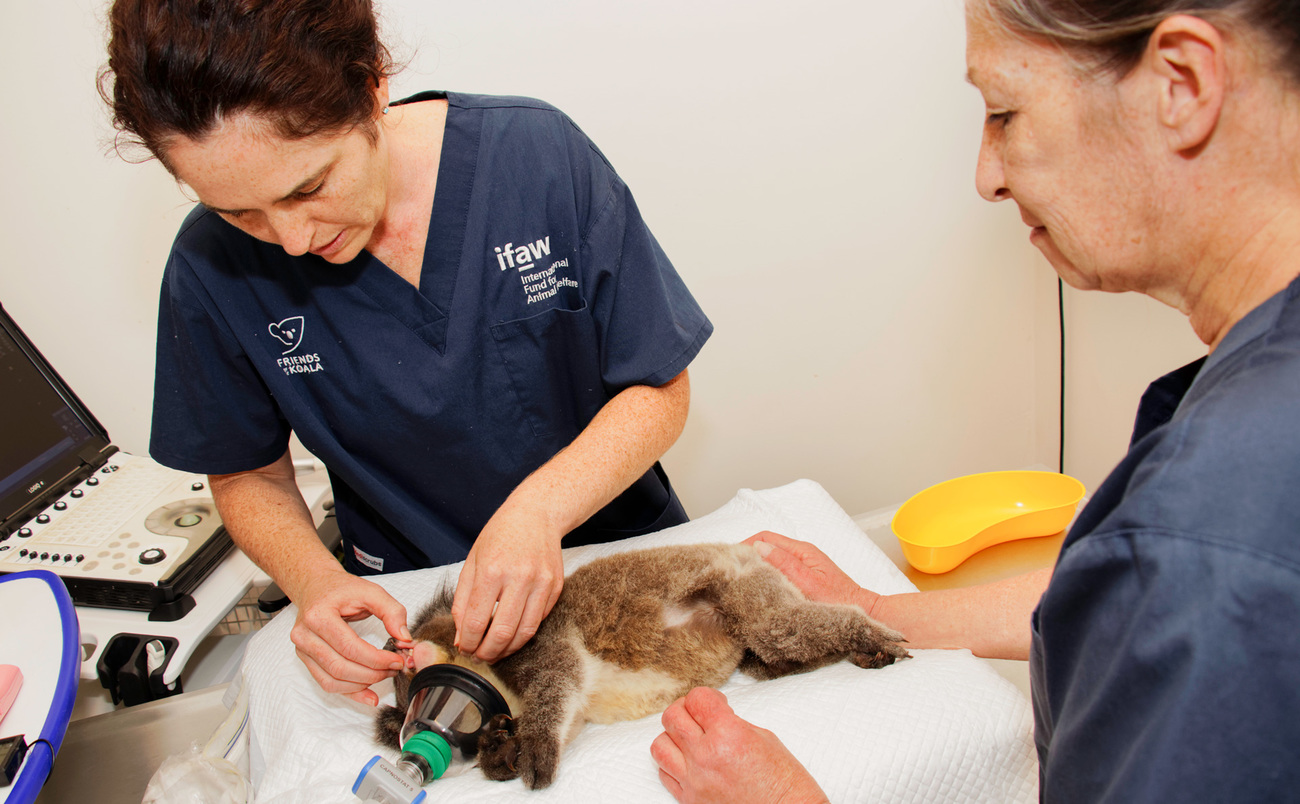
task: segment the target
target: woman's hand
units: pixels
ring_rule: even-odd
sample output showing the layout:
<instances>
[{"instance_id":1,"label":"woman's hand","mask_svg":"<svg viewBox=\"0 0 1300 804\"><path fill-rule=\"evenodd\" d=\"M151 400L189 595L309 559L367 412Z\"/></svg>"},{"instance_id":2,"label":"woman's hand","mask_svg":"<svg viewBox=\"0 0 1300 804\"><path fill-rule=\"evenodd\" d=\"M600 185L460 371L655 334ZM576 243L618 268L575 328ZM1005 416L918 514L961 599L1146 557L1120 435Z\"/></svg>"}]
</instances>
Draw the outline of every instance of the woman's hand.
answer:
<instances>
[{"instance_id":1,"label":"woman's hand","mask_svg":"<svg viewBox=\"0 0 1300 804\"><path fill-rule=\"evenodd\" d=\"M371 646L346 623L374 616L382 621L388 633L404 648L411 646L404 607L378 586L348 573L321 543L310 512L298 488L290 452L286 450L277 461L259 469L209 477L210 487L221 517L237 547L275 580L297 607L297 618L290 635L299 656L323 690L345 694L360 702L376 705L379 697L368 687L392 675L404 665L400 655Z\"/></svg>"},{"instance_id":2,"label":"woman's hand","mask_svg":"<svg viewBox=\"0 0 1300 804\"><path fill-rule=\"evenodd\" d=\"M489 521L475 542L460 574L451 612L457 628L457 644L460 650L481 660L491 662L515 652L536 634L542 620L550 611L560 595L564 579L561 546L562 533L556 533L545 525L544 518L518 510L508 501Z\"/></svg>"},{"instance_id":3,"label":"woman's hand","mask_svg":"<svg viewBox=\"0 0 1300 804\"><path fill-rule=\"evenodd\" d=\"M328 692L342 693L362 703L377 705L379 696L368 687L395 674L404 667L404 659L397 654L374 647L359 636L348 623L374 616L381 620L399 648L411 647L405 608L378 585L340 570L313 579L303 584L299 597L297 619L291 631L291 639L298 655L321 687Z\"/></svg>"},{"instance_id":4,"label":"woman's hand","mask_svg":"<svg viewBox=\"0 0 1300 804\"><path fill-rule=\"evenodd\" d=\"M458 582L452 608L460 651L492 662L518 650L531 639L559 597L565 579L560 545L564 536L590 518L650 469L680 434L689 408L689 378L686 371L659 387L635 385L624 389L605 404L575 440L521 482L483 528L468 556Z\"/></svg>"},{"instance_id":5,"label":"woman's hand","mask_svg":"<svg viewBox=\"0 0 1300 804\"><path fill-rule=\"evenodd\" d=\"M736 716L721 692L701 686L670 706L660 718L665 730L651 745L651 754L659 768L660 780L673 796L684 804L728 803L740 800L754 804L821 804L828 799L814 780L772 732L755 726Z\"/></svg>"},{"instance_id":6,"label":"woman's hand","mask_svg":"<svg viewBox=\"0 0 1300 804\"><path fill-rule=\"evenodd\" d=\"M883 596L859 586L813 545L765 531L747 539L769 562L789 578L810 600L858 605L869 616L905 634L910 649L967 649L982 658L1027 660L1031 639L1030 618L1051 577L1051 567L976 586Z\"/></svg>"},{"instance_id":7,"label":"woman's hand","mask_svg":"<svg viewBox=\"0 0 1300 804\"><path fill-rule=\"evenodd\" d=\"M762 532L747 539L745 543L754 545L762 556L791 580L809 600L832 603L844 603L860 606L869 615L874 616L873 610L878 604L880 596L858 585L814 545L770 532Z\"/></svg>"}]
</instances>

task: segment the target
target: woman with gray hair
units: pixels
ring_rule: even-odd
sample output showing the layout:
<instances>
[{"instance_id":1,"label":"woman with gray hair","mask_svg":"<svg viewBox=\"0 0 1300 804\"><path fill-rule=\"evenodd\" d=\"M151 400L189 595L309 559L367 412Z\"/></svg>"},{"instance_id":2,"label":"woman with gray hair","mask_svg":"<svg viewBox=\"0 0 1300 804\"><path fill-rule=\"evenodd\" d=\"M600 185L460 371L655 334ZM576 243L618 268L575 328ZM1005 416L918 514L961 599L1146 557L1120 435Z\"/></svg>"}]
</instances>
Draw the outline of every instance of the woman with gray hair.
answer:
<instances>
[{"instance_id":1,"label":"woman with gray hair","mask_svg":"<svg viewBox=\"0 0 1300 804\"><path fill-rule=\"evenodd\" d=\"M1014 200L1034 242L1062 278L1075 288L1141 292L1183 311L1209 355L1154 382L1142 399L1128 453L1079 515L1054 569L983 587L883 597L861 589L811 545L760 533L767 556L812 598L853 603L904 633L914 648L969 648L983 657L1030 658L1043 801L1292 801L1300 788L1300 638L1300 336L1300 3L1293 0L1145 0L967 0L969 77L988 105L976 183L988 201ZM683 802L735 800L740 789L746 801L822 801L825 795L772 734L736 717L719 693L698 689L668 709L652 751L665 785Z\"/></svg>"}]
</instances>

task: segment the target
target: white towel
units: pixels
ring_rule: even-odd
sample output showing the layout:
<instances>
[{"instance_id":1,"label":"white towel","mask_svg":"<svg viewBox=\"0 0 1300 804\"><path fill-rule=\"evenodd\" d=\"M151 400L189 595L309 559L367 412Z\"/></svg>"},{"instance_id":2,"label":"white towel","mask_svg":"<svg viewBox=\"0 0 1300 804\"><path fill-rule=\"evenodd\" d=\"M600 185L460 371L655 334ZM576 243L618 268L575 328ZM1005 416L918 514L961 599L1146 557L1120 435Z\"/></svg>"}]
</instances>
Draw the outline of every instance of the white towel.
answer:
<instances>
[{"instance_id":1,"label":"white towel","mask_svg":"<svg viewBox=\"0 0 1300 804\"><path fill-rule=\"evenodd\" d=\"M967 651L912 651L914 657L879 670L863 670L844 661L811 673L759 683L737 672L723 688L738 715L775 732L812 773L833 802L1029 802L1037 800L1037 771L1029 703L1016 687ZM321 691L296 656L288 635L295 616L292 606L263 628L250 642L241 673L249 694L254 759L253 780L258 804L356 804L351 789L361 769L374 754L396 757L372 741L373 709ZM766 529L815 543L860 584L885 594L915 590L913 585L817 483L804 480L777 489L742 492L716 512L678 527L621 542L565 549L566 571L597 557L633 548L706 542L737 542ZM648 747L661 730L657 714L634 722L587 726L563 753L553 786L530 792L518 781L488 782L475 767L455 767L428 787L430 800L458 802L673 802L660 783ZM413 612L459 570L459 565L379 577L377 581ZM377 646L388 638L377 620L357 624L358 633ZM394 703L390 682L378 688L384 703Z\"/></svg>"}]
</instances>

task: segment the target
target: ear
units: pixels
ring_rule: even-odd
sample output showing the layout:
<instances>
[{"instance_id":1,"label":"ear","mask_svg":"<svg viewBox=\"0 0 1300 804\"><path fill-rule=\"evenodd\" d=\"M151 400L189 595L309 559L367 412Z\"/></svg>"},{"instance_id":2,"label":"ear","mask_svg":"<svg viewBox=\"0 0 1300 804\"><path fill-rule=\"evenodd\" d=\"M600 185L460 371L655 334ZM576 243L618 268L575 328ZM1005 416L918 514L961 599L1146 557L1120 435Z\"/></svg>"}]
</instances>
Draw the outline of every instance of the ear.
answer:
<instances>
[{"instance_id":1,"label":"ear","mask_svg":"<svg viewBox=\"0 0 1300 804\"><path fill-rule=\"evenodd\" d=\"M1189 15L1174 15L1162 21L1151 35L1144 58L1145 65L1154 72L1159 86L1158 117L1171 149L1177 152L1186 152L1204 145L1217 126L1227 89L1226 49L1223 34L1208 21Z\"/></svg>"},{"instance_id":2,"label":"ear","mask_svg":"<svg viewBox=\"0 0 1300 804\"><path fill-rule=\"evenodd\" d=\"M390 99L389 90L389 79L387 75L383 75L378 81L377 87L375 91L376 95L376 109L382 110L388 107Z\"/></svg>"}]
</instances>

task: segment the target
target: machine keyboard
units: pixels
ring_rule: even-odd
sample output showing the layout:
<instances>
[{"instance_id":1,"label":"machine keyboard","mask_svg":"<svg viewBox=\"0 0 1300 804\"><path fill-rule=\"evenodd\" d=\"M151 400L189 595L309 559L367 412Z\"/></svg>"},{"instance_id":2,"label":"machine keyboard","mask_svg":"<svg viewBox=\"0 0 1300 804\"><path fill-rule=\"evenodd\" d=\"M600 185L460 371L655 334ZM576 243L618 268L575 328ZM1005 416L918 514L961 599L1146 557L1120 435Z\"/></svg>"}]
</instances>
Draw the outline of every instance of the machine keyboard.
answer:
<instances>
[{"instance_id":1,"label":"machine keyboard","mask_svg":"<svg viewBox=\"0 0 1300 804\"><path fill-rule=\"evenodd\" d=\"M176 481L176 473L166 467L144 461L131 461L119 465L111 463L96 473L93 478L77 487L85 495L78 499L65 495L62 501L68 504L67 511L56 511L53 507L44 513L50 517L50 522L39 530L40 540L45 543L97 547L115 537L117 526Z\"/></svg>"}]
</instances>

